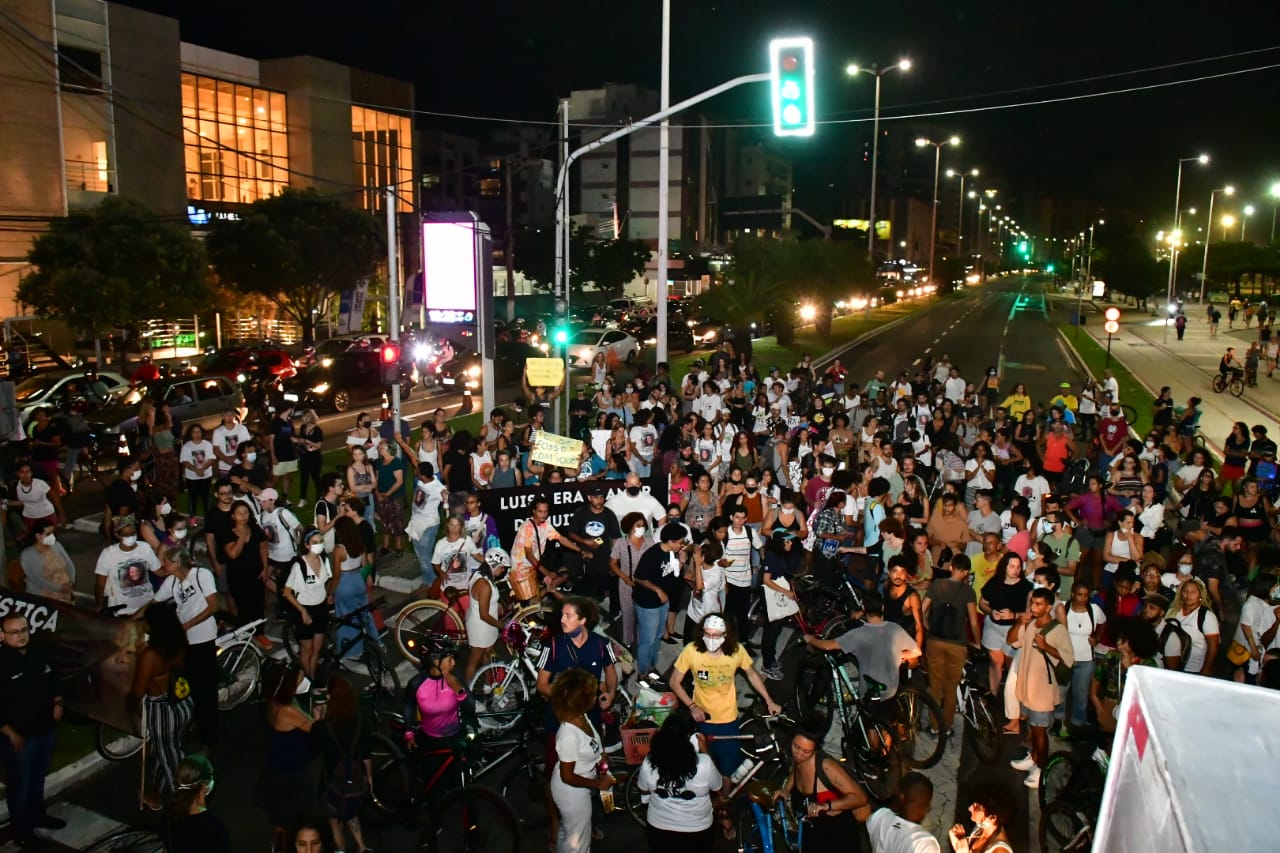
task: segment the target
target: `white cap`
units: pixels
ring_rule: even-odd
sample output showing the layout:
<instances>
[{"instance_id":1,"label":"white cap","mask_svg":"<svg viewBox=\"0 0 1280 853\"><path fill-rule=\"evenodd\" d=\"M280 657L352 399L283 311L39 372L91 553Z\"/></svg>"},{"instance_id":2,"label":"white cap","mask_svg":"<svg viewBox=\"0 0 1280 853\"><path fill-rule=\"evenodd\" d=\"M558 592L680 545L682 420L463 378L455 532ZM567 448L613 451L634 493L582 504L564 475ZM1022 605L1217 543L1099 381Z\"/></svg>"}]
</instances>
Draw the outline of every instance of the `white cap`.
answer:
<instances>
[{"instance_id":1,"label":"white cap","mask_svg":"<svg viewBox=\"0 0 1280 853\"><path fill-rule=\"evenodd\" d=\"M258 496L260 500L276 500L279 496L277 491L271 487L261 490Z\"/></svg>"}]
</instances>

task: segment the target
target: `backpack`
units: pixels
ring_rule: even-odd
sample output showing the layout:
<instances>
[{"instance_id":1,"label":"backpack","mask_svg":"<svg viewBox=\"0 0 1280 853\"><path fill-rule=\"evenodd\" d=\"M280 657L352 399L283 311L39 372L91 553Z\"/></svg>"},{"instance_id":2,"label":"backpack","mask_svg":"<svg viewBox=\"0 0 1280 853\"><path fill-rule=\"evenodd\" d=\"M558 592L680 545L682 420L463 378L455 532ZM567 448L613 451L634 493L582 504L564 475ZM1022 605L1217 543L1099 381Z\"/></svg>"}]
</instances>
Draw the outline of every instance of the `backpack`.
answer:
<instances>
[{"instance_id":1,"label":"backpack","mask_svg":"<svg viewBox=\"0 0 1280 853\"><path fill-rule=\"evenodd\" d=\"M1074 668L1061 660L1056 660L1046 653L1041 652L1046 664L1050 682L1057 685L1070 684ZM1051 621L1039 630L1039 634L1047 637L1048 633L1059 623Z\"/></svg>"},{"instance_id":2,"label":"backpack","mask_svg":"<svg viewBox=\"0 0 1280 853\"><path fill-rule=\"evenodd\" d=\"M1162 655L1169 639L1173 636L1178 636L1181 650L1179 671L1184 671L1188 661L1192 646L1192 640L1189 634L1182 626L1179 620L1172 618L1167 618L1159 637L1159 650ZM1206 615L1206 610L1203 606L1199 608L1197 616L1197 625L1202 634Z\"/></svg>"},{"instance_id":3,"label":"backpack","mask_svg":"<svg viewBox=\"0 0 1280 853\"><path fill-rule=\"evenodd\" d=\"M336 731L332 725L325 726L326 731L338 750L339 758L324 790L323 798L332 816L340 820L350 820L356 817L369 789L363 762L356 754L364 718L358 714L350 747L345 751L337 740Z\"/></svg>"},{"instance_id":4,"label":"backpack","mask_svg":"<svg viewBox=\"0 0 1280 853\"><path fill-rule=\"evenodd\" d=\"M960 641L964 640L964 614L950 601L935 601L929 612L927 629L932 636L945 640Z\"/></svg>"}]
</instances>

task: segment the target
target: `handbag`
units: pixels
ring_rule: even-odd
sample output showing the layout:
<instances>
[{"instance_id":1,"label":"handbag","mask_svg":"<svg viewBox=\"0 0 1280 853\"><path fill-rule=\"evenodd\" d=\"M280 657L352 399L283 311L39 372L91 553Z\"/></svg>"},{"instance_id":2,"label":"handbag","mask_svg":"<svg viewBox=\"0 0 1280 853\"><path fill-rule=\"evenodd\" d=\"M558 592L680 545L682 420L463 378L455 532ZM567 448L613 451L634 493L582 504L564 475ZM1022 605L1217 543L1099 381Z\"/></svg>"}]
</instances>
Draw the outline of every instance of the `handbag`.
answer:
<instances>
[{"instance_id":1,"label":"handbag","mask_svg":"<svg viewBox=\"0 0 1280 853\"><path fill-rule=\"evenodd\" d=\"M1230 663L1235 666L1244 666L1251 658L1251 651L1249 647L1233 640L1227 652L1227 658Z\"/></svg>"},{"instance_id":2,"label":"handbag","mask_svg":"<svg viewBox=\"0 0 1280 853\"><path fill-rule=\"evenodd\" d=\"M798 613L799 609L798 602L783 593L766 586L763 591L765 597L766 609L768 621L773 622L783 619ZM774 579L774 583L787 589L791 588L790 583L784 578Z\"/></svg>"}]
</instances>

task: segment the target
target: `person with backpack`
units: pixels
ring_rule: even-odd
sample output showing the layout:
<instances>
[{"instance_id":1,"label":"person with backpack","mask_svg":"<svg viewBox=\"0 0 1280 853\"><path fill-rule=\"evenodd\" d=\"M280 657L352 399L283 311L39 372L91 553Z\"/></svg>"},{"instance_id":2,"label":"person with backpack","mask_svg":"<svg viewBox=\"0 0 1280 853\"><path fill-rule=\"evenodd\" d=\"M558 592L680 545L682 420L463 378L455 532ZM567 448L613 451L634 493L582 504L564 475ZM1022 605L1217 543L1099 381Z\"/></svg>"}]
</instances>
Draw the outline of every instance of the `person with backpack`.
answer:
<instances>
[{"instance_id":1,"label":"person with backpack","mask_svg":"<svg viewBox=\"0 0 1280 853\"><path fill-rule=\"evenodd\" d=\"M926 592L922 607L922 617L926 627L926 663L931 694L942 710L942 721L946 730L951 731L956 711L957 688L962 678L971 639L981 637L976 603L969 580L971 566L969 558L962 554L954 554L949 563L949 576L932 580Z\"/></svg>"},{"instance_id":2,"label":"person with backpack","mask_svg":"<svg viewBox=\"0 0 1280 853\"><path fill-rule=\"evenodd\" d=\"M163 550L160 573L164 579L155 594L156 602L172 601L176 603L177 615L186 634L185 672L190 684L195 725L208 753L216 750L219 738L217 689L219 682L216 641L218 630L215 614L220 606L214 574L209 568L193 566L190 550L180 546L170 546Z\"/></svg>"},{"instance_id":3,"label":"person with backpack","mask_svg":"<svg viewBox=\"0 0 1280 853\"><path fill-rule=\"evenodd\" d=\"M152 604L143 615L147 626L147 645L138 657L131 692L132 707L140 707L143 723L145 773L139 797L141 803L154 812L161 809L163 801L172 795L176 787L175 774L183 758L183 739L194 714L190 685L184 670L187 647L187 639L174 606L170 604Z\"/></svg>"},{"instance_id":4,"label":"person with backpack","mask_svg":"<svg viewBox=\"0 0 1280 853\"><path fill-rule=\"evenodd\" d=\"M1099 606L1090 600L1090 586L1081 580L1072 584L1070 601L1066 610L1066 625L1075 657L1070 685L1070 700L1067 722L1071 727L1083 727L1087 725L1090 702L1090 687L1093 678L1094 664L1093 648L1098 643L1097 632L1099 627L1107 621L1107 617Z\"/></svg>"},{"instance_id":5,"label":"person with backpack","mask_svg":"<svg viewBox=\"0 0 1280 853\"><path fill-rule=\"evenodd\" d=\"M1141 616L1158 634L1157 651L1153 659L1155 666L1180 672L1185 655L1190 650L1190 638L1176 621L1165 619L1170 606L1170 598L1161 593L1149 593L1144 596Z\"/></svg>"},{"instance_id":6,"label":"person with backpack","mask_svg":"<svg viewBox=\"0 0 1280 853\"><path fill-rule=\"evenodd\" d=\"M326 631L335 582L330 560L324 553L324 537L318 530L313 529L304 536L305 551L290 562L280 593L287 617L293 622L298 645L299 662L305 675L315 684L319 657L326 639Z\"/></svg>"},{"instance_id":7,"label":"person with backpack","mask_svg":"<svg viewBox=\"0 0 1280 853\"><path fill-rule=\"evenodd\" d=\"M1008 633L1007 642L1019 650L1017 662L1017 698L1029 723L1031 748L1026 756L1010 763L1013 769L1028 773L1023 785L1031 789L1039 788L1041 770L1048 758L1048 732L1059 697L1060 687L1070 681L1075 660L1071 642L1066 626L1052 617L1057 595L1049 588L1037 588L1032 591L1027 612L1021 614Z\"/></svg>"},{"instance_id":8,"label":"person with backpack","mask_svg":"<svg viewBox=\"0 0 1280 853\"><path fill-rule=\"evenodd\" d=\"M1207 592L1203 581L1196 577L1191 577L1180 585L1168 614L1168 620L1175 621L1190 638L1190 646L1182 661L1184 672L1212 675L1220 641L1220 626L1216 616L1207 606Z\"/></svg>"},{"instance_id":9,"label":"person with backpack","mask_svg":"<svg viewBox=\"0 0 1280 853\"><path fill-rule=\"evenodd\" d=\"M276 612L283 615L289 612L288 606L282 598L284 586L297 558L303 529L296 515L287 506L278 506L279 493L273 488L264 488L258 496L260 509L259 524L266 540L269 573L266 586L268 590L276 596ZM313 673L307 672L309 678Z\"/></svg>"},{"instance_id":10,"label":"person with backpack","mask_svg":"<svg viewBox=\"0 0 1280 853\"><path fill-rule=\"evenodd\" d=\"M311 732L313 743L323 762L323 785L320 797L337 849L346 850L344 831L349 831L359 853L369 853L370 849L365 843L358 817L358 813L372 786L371 726L365 714L359 710L355 693L350 683L342 676L335 676L328 682L328 697L324 717L313 725Z\"/></svg>"}]
</instances>

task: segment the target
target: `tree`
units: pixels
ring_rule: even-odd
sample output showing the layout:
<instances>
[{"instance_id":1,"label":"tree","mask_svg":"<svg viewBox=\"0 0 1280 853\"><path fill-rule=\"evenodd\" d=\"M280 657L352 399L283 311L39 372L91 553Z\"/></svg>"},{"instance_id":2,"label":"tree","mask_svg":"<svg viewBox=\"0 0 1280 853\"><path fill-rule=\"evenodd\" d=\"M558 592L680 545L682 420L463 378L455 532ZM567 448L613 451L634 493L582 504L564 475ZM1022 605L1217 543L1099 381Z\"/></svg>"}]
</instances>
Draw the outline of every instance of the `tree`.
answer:
<instances>
[{"instance_id":1,"label":"tree","mask_svg":"<svg viewBox=\"0 0 1280 853\"><path fill-rule=\"evenodd\" d=\"M1148 298L1165 292L1167 288L1168 266L1157 261L1145 243L1136 236L1132 230L1117 226L1108 228L1108 238L1094 249L1093 270L1095 275L1106 282L1109 288L1133 296L1141 304Z\"/></svg>"},{"instance_id":2,"label":"tree","mask_svg":"<svg viewBox=\"0 0 1280 853\"><path fill-rule=\"evenodd\" d=\"M814 326L818 336L829 336L831 332L834 304L837 300L850 298L860 287L866 287L871 278L871 268L860 245L847 241L785 240L781 251L783 263L779 274L784 284L788 285L814 309Z\"/></svg>"},{"instance_id":3,"label":"tree","mask_svg":"<svg viewBox=\"0 0 1280 853\"><path fill-rule=\"evenodd\" d=\"M327 312L330 300L342 291L353 287L359 279L372 276L385 255L385 232L379 220L367 212L352 208L337 199L323 197L312 189L286 190L281 194L252 203L239 220L215 220L206 244L218 278L241 292L264 295L302 326L304 343L313 341L316 320Z\"/></svg>"},{"instance_id":4,"label":"tree","mask_svg":"<svg viewBox=\"0 0 1280 853\"><path fill-rule=\"evenodd\" d=\"M581 294L588 284L605 293L619 293L625 285L644 271L651 252L643 241L627 239L600 240L595 237L592 229L586 226L577 226L572 233L570 244L570 289L575 294ZM540 288L552 292L555 288L554 272L555 268L554 234L543 231L530 232L526 230L516 235L515 268L534 281Z\"/></svg>"},{"instance_id":5,"label":"tree","mask_svg":"<svg viewBox=\"0 0 1280 853\"><path fill-rule=\"evenodd\" d=\"M748 237L735 242L732 252L732 261L726 275L726 282L712 287L694 299L695 310L726 321L734 333L734 340L740 349L745 349L750 357L750 323L772 323L779 344L788 345L794 340L795 328L794 295L788 292L781 274L786 264L784 242Z\"/></svg>"},{"instance_id":6,"label":"tree","mask_svg":"<svg viewBox=\"0 0 1280 853\"><path fill-rule=\"evenodd\" d=\"M1221 242L1210 244L1208 256L1208 278L1228 290L1232 284L1235 296L1240 296L1240 281L1243 276L1262 275L1273 278L1280 273L1280 254L1274 246L1259 246L1249 242Z\"/></svg>"},{"instance_id":7,"label":"tree","mask_svg":"<svg viewBox=\"0 0 1280 853\"><path fill-rule=\"evenodd\" d=\"M50 221L50 230L35 239L27 257L36 270L23 278L17 290L18 301L31 307L38 315L63 319L75 332L93 337L113 328L125 328L147 319L174 319L194 315L210 303L205 250L185 223L159 218L137 201L109 195L93 209Z\"/></svg>"}]
</instances>

